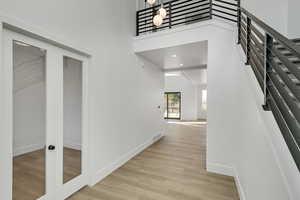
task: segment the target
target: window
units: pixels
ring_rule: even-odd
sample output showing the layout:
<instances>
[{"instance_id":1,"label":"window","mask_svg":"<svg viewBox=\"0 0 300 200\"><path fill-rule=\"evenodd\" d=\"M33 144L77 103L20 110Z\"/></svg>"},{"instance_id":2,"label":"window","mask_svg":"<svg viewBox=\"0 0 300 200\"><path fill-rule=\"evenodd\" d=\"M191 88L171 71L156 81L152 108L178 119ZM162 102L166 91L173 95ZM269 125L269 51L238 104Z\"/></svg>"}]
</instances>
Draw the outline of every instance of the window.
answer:
<instances>
[{"instance_id":1,"label":"window","mask_svg":"<svg viewBox=\"0 0 300 200\"><path fill-rule=\"evenodd\" d=\"M207 109L207 90L202 90L202 109L205 110Z\"/></svg>"},{"instance_id":2,"label":"window","mask_svg":"<svg viewBox=\"0 0 300 200\"><path fill-rule=\"evenodd\" d=\"M181 119L181 93L179 92L166 92L164 96L165 103L165 107L164 118L167 119Z\"/></svg>"}]
</instances>

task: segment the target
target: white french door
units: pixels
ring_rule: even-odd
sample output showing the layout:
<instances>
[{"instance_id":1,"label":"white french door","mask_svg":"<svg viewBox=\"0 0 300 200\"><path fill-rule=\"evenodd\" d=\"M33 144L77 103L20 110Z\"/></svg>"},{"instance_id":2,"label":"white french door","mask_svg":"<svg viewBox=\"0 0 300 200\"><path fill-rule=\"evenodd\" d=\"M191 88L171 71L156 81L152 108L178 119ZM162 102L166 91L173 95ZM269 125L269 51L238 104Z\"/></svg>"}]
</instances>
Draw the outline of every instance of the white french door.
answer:
<instances>
[{"instance_id":1,"label":"white french door","mask_svg":"<svg viewBox=\"0 0 300 200\"><path fill-rule=\"evenodd\" d=\"M2 169L8 172L6 177L8 185L5 196L9 200L37 200L58 200L66 198L88 184L88 142L87 119L87 76L88 58L43 42L8 30L4 30L3 40L4 52L4 57L5 95L4 93L6 111L4 116L7 122L4 129L7 133L8 143L4 150L12 161Z\"/></svg>"}]
</instances>

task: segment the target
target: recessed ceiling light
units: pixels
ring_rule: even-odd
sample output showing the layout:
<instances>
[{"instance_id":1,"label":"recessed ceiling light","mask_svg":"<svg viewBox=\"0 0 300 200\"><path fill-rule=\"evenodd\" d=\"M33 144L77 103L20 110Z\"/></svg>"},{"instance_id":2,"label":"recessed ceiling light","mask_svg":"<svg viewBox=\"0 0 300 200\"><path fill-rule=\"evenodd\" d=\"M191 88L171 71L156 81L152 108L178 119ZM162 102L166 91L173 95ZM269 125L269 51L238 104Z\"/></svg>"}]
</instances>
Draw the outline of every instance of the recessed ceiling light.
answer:
<instances>
[{"instance_id":1,"label":"recessed ceiling light","mask_svg":"<svg viewBox=\"0 0 300 200\"><path fill-rule=\"evenodd\" d=\"M178 55L174 54L170 57L176 58L177 56Z\"/></svg>"},{"instance_id":2,"label":"recessed ceiling light","mask_svg":"<svg viewBox=\"0 0 300 200\"><path fill-rule=\"evenodd\" d=\"M174 77L181 76L181 74L177 72L178 73L175 72L173 73L165 73L165 76L168 77Z\"/></svg>"},{"instance_id":3,"label":"recessed ceiling light","mask_svg":"<svg viewBox=\"0 0 300 200\"><path fill-rule=\"evenodd\" d=\"M180 64L181 67L185 65L184 64Z\"/></svg>"},{"instance_id":4,"label":"recessed ceiling light","mask_svg":"<svg viewBox=\"0 0 300 200\"><path fill-rule=\"evenodd\" d=\"M31 45L29 45L27 44L19 41L15 41L15 44L18 45L27 47Z\"/></svg>"}]
</instances>

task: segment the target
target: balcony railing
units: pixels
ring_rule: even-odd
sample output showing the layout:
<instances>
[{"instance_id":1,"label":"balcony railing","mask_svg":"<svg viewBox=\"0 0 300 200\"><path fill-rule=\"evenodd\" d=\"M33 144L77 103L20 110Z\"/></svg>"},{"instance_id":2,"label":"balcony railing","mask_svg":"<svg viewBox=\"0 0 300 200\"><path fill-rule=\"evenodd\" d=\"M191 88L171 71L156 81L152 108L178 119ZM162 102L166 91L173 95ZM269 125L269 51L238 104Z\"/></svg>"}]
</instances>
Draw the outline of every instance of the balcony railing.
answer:
<instances>
[{"instance_id":1,"label":"balcony railing","mask_svg":"<svg viewBox=\"0 0 300 200\"><path fill-rule=\"evenodd\" d=\"M155 5L155 6L137 11L136 16L137 23L136 30L136 35L145 34L151 32L156 32L161 30L170 29L178 26L190 24L206 20L212 19L212 17L216 17L220 18L234 22L237 22L238 16L238 8L241 0L225 0L227 1L219 0L172 0L164 3L164 7L167 11L167 15L160 27L156 27L152 22L153 18L156 14L161 5Z\"/></svg>"}]
</instances>

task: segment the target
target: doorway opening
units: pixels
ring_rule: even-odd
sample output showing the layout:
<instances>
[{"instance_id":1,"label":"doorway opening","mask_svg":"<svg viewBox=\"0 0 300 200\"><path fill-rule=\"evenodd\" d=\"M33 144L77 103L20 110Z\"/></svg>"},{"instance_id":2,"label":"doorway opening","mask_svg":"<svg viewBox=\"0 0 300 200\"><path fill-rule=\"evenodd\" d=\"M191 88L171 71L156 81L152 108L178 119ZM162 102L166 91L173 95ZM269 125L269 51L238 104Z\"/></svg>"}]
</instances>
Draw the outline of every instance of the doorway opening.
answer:
<instances>
[{"instance_id":1,"label":"doorway opening","mask_svg":"<svg viewBox=\"0 0 300 200\"><path fill-rule=\"evenodd\" d=\"M165 103L165 107L164 118L167 119L171 119L180 120L181 118L181 92L165 92L164 99Z\"/></svg>"}]
</instances>

